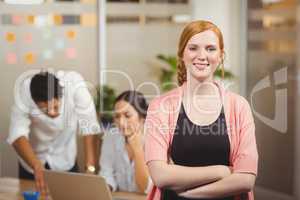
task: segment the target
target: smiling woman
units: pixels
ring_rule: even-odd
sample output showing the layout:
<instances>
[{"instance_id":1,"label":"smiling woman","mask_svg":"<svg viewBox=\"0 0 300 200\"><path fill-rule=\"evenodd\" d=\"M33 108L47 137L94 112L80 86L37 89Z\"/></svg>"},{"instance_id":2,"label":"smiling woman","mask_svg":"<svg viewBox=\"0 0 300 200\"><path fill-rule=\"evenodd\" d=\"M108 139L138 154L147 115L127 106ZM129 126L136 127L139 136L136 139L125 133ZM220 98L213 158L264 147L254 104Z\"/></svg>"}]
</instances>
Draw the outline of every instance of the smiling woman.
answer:
<instances>
[{"instance_id":1,"label":"smiling woman","mask_svg":"<svg viewBox=\"0 0 300 200\"><path fill-rule=\"evenodd\" d=\"M209 79L211 81L213 77L213 73L219 65L221 58L222 51L219 47L218 38L214 32L210 30L205 31L195 35L190 39L186 46L182 60L187 67L188 75L192 78L198 79L200 81L204 81Z\"/></svg>"},{"instance_id":2,"label":"smiling woman","mask_svg":"<svg viewBox=\"0 0 300 200\"><path fill-rule=\"evenodd\" d=\"M212 26L208 23L197 24L192 22L190 25L186 27L185 32L182 33L177 54L179 59L178 66L178 81L180 85L187 80L187 70L195 73L194 67L188 67L195 64L204 64L204 69L210 70L209 74L212 75L220 64L222 64L224 60L224 46L223 37L221 32L216 26ZM211 82L213 76L209 76ZM207 57L207 60L204 59Z\"/></svg>"},{"instance_id":3,"label":"smiling woman","mask_svg":"<svg viewBox=\"0 0 300 200\"><path fill-rule=\"evenodd\" d=\"M145 157L154 186L148 197L149 200L165 200L169 199L176 200L201 199L224 200L243 199L254 200L252 189L256 180L258 156L256 145L254 122L249 104L244 98L225 89L222 84L214 81L213 75L217 68L223 63L224 47L222 34L216 25L207 21L195 21L188 24L183 31L180 38L178 53L178 80L180 87L173 90L162 96L156 98L150 103L145 123Z\"/></svg>"}]
</instances>

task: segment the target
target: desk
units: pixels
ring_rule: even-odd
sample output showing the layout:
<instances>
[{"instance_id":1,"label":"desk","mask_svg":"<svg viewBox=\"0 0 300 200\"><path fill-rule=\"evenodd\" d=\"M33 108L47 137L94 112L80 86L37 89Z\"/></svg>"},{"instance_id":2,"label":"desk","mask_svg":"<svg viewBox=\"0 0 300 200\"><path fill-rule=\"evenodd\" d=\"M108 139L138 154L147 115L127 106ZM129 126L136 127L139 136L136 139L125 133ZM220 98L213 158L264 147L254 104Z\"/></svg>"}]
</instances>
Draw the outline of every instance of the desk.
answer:
<instances>
[{"instance_id":1,"label":"desk","mask_svg":"<svg viewBox=\"0 0 300 200\"><path fill-rule=\"evenodd\" d=\"M21 192L26 190L30 190L34 189L34 182L32 181L25 180L21 180L14 178L8 178L0 177L0 200L23 200L23 197L21 196ZM113 195L113 197L118 197L123 199L134 200L145 200L147 196L143 195L134 193L124 192L115 192L111 195Z\"/></svg>"}]
</instances>

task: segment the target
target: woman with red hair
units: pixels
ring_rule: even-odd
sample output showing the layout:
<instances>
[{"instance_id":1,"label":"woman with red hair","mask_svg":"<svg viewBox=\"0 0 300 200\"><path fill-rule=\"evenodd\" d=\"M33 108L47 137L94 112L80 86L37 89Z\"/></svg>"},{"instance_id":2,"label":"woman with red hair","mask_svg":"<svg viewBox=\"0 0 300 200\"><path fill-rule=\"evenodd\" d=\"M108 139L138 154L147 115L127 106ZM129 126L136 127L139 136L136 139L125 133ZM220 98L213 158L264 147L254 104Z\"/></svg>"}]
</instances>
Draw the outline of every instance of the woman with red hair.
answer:
<instances>
[{"instance_id":1,"label":"woman with red hair","mask_svg":"<svg viewBox=\"0 0 300 200\"><path fill-rule=\"evenodd\" d=\"M224 46L222 34L218 27L209 21L195 21L188 24L183 31L180 39L178 53L178 80L180 87L156 98L150 103L145 124L145 158L154 186L147 199L164 199L177 200L198 199L229 200L244 199L253 200L252 190L254 186L257 173L258 154L256 145L254 121L249 104L244 98L225 89L222 84L214 80L213 75L218 67L223 67L224 55Z\"/></svg>"}]
</instances>

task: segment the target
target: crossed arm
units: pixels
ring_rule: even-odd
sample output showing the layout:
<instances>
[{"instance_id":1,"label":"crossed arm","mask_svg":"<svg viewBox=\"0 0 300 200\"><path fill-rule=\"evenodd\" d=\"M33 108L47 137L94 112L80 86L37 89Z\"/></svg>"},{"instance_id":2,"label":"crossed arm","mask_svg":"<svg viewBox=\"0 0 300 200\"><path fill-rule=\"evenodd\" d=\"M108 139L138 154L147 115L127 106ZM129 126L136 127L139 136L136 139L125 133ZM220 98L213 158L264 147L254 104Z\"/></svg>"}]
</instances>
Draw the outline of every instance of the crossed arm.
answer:
<instances>
[{"instance_id":1,"label":"crossed arm","mask_svg":"<svg viewBox=\"0 0 300 200\"><path fill-rule=\"evenodd\" d=\"M218 198L235 195L251 191L254 185L255 181L255 175L244 173L231 173L229 167L220 165L211 166L203 167L187 167L176 165L167 164L166 162L162 161L152 161L148 163L149 170L154 184L160 188L167 188L175 191L181 196L192 198Z\"/></svg>"}]
</instances>

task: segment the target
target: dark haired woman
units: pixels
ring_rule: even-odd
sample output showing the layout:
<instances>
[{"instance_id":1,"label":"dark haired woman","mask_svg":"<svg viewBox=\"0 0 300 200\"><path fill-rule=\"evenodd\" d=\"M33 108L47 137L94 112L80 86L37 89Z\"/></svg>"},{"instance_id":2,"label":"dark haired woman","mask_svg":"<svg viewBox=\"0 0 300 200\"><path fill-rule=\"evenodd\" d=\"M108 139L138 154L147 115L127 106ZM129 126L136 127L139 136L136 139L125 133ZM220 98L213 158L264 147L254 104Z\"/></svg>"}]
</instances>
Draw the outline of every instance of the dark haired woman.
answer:
<instances>
[{"instance_id":1,"label":"dark haired woman","mask_svg":"<svg viewBox=\"0 0 300 200\"><path fill-rule=\"evenodd\" d=\"M144 122L148 105L144 97L141 93L134 91L125 91L117 97L114 107L115 114L114 118L117 128L110 130L104 137L101 154L100 163L100 175L105 178L105 179L112 191L117 191L115 190L146 193L151 183L144 159L143 150L143 130Z\"/></svg>"}]
</instances>

